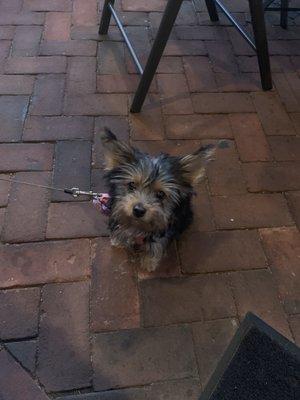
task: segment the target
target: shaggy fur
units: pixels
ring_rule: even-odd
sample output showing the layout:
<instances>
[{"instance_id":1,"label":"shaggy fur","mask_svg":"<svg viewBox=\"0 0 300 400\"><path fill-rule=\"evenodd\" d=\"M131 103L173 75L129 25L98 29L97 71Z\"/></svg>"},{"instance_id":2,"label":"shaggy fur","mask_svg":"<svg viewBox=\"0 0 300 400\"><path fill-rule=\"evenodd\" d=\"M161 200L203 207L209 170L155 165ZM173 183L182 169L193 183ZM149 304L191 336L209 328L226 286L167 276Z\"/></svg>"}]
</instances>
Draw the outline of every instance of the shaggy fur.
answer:
<instances>
[{"instance_id":1,"label":"shaggy fur","mask_svg":"<svg viewBox=\"0 0 300 400\"><path fill-rule=\"evenodd\" d=\"M191 200L194 193L193 186L204 177L204 165L212 156L214 152L214 146L210 145L201 148L194 153L183 157L176 157L164 154L153 157L134 148L123 142L119 141L113 133L106 129L102 137L102 141L105 153L106 171L106 179L111 197L109 206L111 211L109 222L112 246L125 247L131 250L140 251L142 255L142 268L152 271L156 269L169 243L180 235L191 223L193 216Z\"/></svg>"}]
</instances>

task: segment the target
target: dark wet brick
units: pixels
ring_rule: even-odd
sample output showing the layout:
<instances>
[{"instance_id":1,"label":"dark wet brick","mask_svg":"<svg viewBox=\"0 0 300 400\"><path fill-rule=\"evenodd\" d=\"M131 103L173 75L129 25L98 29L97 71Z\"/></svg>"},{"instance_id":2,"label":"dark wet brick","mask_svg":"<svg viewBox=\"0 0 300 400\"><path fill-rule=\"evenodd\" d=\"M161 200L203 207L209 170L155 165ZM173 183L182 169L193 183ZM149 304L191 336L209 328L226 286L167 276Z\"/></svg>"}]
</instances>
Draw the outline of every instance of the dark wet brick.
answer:
<instances>
[{"instance_id":1,"label":"dark wet brick","mask_svg":"<svg viewBox=\"0 0 300 400\"><path fill-rule=\"evenodd\" d=\"M10 342L6 344L6 347L10 352L20 363L23 367L31 373L34 374L35 372L35 366L36 356L37 344L36 340L32 340L26 341L27 340L23 341L15 342Z\"/></svg>"},{"instance_id":2,"label":"dark wet brick","mask_svg":"<svg viewBox=\"0 0 300 400\"><path fill-rule=\"evenodd\" d=\"M251 269L260 268L265 267L266 263L263 250L259 240L259 236L256 231L225 231L209 232L193 233L188 235L179 244L179 250L184 272L191 273L217 272L221 271ZM197 252L193 251L196 247Z\"/></svg>"},{"instance_id":3,"label":"dark wet brick","mask_svg":"<svg viewBox=\"0 0 300 400\"><path fill-rule=\"evenodd\" d=\"M204 388L209 378L214 371L219 361L230 342L238 326L237 320L232 318L233 319L228 319L195 323L192 326L195 346L195 350L198 362L200 379Z\"/></svg>"},{"instance_id":4,"label":"dark wet brick","mask_svg":"<svg viewBox=\"0 0 300 400\"><path fill-rule=\"evenodd\" d=\"M91 329L96 332L107 330L115 330L136 328L139 327L140 321L139 299L137 283L135 278L133 265L128 261L128 255L125 250L113 248L108 239L99 239L94 242L93 253L95 253L92 269L91 306Z\"/></svg>"},{"instance_id":5,"label":"dark wet brick","mask_svg":"<svg viewBox=\"0 0 300 400\"><path fill-rule=\"evenodd\" d=\"M106 218L97 208L93 206L92 201L87 202L61 203L54 203L50 204L48 215L48 221L46 235L47 238L54 238L58 239L67 238L88 237L107 236L107 222Z\"/></svg>"},{"instance_id":6,"label":"dark wet brick","mask_svg":"<svg viewBox=\"0 0 300 400\"><path fill-rule=\"evenodd\" d=\"M283 303L285 310L288 314L296 314L300 313L300 293L299 289L300 285L299 262L300 256L300 234L296 227L292 227L288 228L284 228L266 229L260 230L260 232L265 250L269 263L271 269L277 282L280 298Z\"/></svg>"},{"instance_id":7,"label":"dark wet brick","mask_svg":"<svg viewBox=\"0 0 300 400\"><path fill-rule=\"evenodd\" d=\"M280 302L275 282L269 270L257 270L255 271L251 271L237 272L230 274L230 279L233 290L239 317L242 318L250 311L256 314L274 328L290 339L291 335L287 321L287 320Z\"/></svg>"},{"instance_id":8,"label":"dark wet brick","mask_svg":"<svg viewBox=\"0 0 300 400\"><path fill-rule=\"evenodd\" d=\"M31 400L50 400L37 384L24 370L14 359L8 352L4 350L0 350L0 395L3 400L24 400L24 396L26 393L27 398Z\"/></svg>"},{"instance_id":9,"label":"dark wet brick","mask_svg":"<svg viewBox=\"0 0 300 400\"><path fill-rule=\"evenodd\" d=\"M68 241L51 241L36 243L27 243L16 245L4 245L0 246L0 264L2 267L2 272L0 278L0 287L5 288L13 286L22 286L54 282L74 281L86 278L90 275L90 242L86 239L77 239Z\"/></svg>"},{"instance_id":10,"label":"dark wet brick","mask_svg":"<svg viewBox=\"0 0 300 400\"><path fill-rule=\"evenodd\" d=\"M93 117L77 117L55 116L51 117L31 116L26 121L23 136L23 141L50 141L59 140L82 139L91 139L93 134Z\"/></svg>"},{"instance_id":11,"label":"dark wet brick","mask_svg":"<svg viewBox=\"0 0 300 400\"><path fill-rule=\"evenodd\" d=\"M39 348L37 370L37 375L40 381L48 391L58 391L69 390L77 388L86 387L90 385L91 373L89 341L89 282L76 282L78 283L56 284L47 285L43 288L42 297L41 317L38 344Z\"/></svg>"},{"instance_id":12,"label":"dark wet brick","mask_svg":"<svg viewBox=\"0 0 300 400\"><path fill-rule=\"evenodd\" d=\"M53 149L53 145L51 144L37 143L39 144L27 144L20 143L16 144L0 144L0 171L6 172L15 171L48 171L52 169Z\"/></svg>"},{"instance_id":13,"label":"dark wet brick","mask_svg":"<svg viewBox=\"0 0 300 400\"><path fill-rule=\"evenodd\" d=\"M21 138L23 125L26 115L29 102L29 98L26 96L0 96L0 142L10 142L19 141Z\"/></svg>"},{"instance_id":14,"label":"dark wet brick","mask_svg":"<svg viewBox=\"0 0 300 400\"><path fill-rule=\"evenodd\" d=\"M199 380L190 378L192 379L184 379L160 383L156 383L146 386L134 388L110 390L102 392L78 395L74 396L59 397L57 400L124 400L122 399L131 400L144 400L159 399L162 395L164 400L198 400L201 390Z\"/></svg>"},{"instance_id":15,"label":"dark wet brick","mask_svg":"<svg viewBox=\"0 0 300 400\"><path fill-rule=\"evenodd\" d=\"M60 115L62 111L63 103L65 81L65 77L62 75L39 75L36 81L30 109L30 115Z\"/></svg>"},{"instance_id":16,"label":"dark wet brick","mask_svg":"<svg viewBox=\"0 0 300 400\"><path fill-rule=\"evenodd\" d=\"M185 278L174 278L166 280L154 279L144 281L140 283L143 304L142 313L145 326L156 326L174 323L200 321L204 318L210 319L223 318L234 315L234 306L232 297L229 288L221 275L208 275Z\"/></svg>"},{"instance_id":17,"label":"dark wet brick","mask_svg":"<svg viewBox=\"0 0 300 400\"><path fill-rule=\"evenodd\" d=\"M45 234L47 219L47 214L50 195L49 190L37 186L33 192L32 187L28 185L24 185L13 183L11 189L7 211L5 224L2 235L2 239L6 242L12 242L10 243L37 241L45 239ZM23 172L15 175L17 181L18 180L36 184L49 186L51 183L51 177L49 172Z\"/></svg>"},{"instance_id":18,"label":"dark wet brick","mask_svg":"<svg viewBox=\"0 0 300 400\"><path fill-rule=\"evenodd\" d=\"M216 224L220 229L256 228L257 227L273 227L294 224L288 209L286 201L282 194L276 193L271 194L251 194L231 196L217 196L212 198L212 204L214 212Z\"/></svg>"},{"instance_id":19,"label":"dark wet brick","mask_svg":"<svg viewBox=\"0 0 300 400\"><path fill-rule=\"evenodd\" d=\"M103 390L113 388L133 386L137 386L159 381L172 380L188 377L197 377L197 369L193 349L193 345L191 331L188 326L181 326L179 327L169 327L122 331L95 335L93 343L94 379L94 386L96 390ZM130 358L130 369L127 363Z\"/></svg>"},{"instance_id":20,"label":"dark wet brick","mask_svg":"<svg viewBox=\"0 0 300 400\"><path fill-rule=\"evenodd\" d=\"M0 336L1 340L16 339L35 336L38 332L38 313L40 297L40 288L27 288L23 289L0 290Z\"/></svg>"},{"instance_id":21,"label":"dark wet brick","mask_svg":"<svg viewBox=\"0 0 300 400\"><path fill-rule=\"evenodd\" d=\"M90 176L91 154L92 147L91 142L85 141L61 141L56 143L55 154L55 158L53 180L53 186L61 188L67 188L78 187L82 190L86 191L90 191ZM71 196L62 192L57 191L53 191L52 196L52 201L69 201L76 200ZM82 200L81 196L78 200Z\"/></svg>"}]
</instances>

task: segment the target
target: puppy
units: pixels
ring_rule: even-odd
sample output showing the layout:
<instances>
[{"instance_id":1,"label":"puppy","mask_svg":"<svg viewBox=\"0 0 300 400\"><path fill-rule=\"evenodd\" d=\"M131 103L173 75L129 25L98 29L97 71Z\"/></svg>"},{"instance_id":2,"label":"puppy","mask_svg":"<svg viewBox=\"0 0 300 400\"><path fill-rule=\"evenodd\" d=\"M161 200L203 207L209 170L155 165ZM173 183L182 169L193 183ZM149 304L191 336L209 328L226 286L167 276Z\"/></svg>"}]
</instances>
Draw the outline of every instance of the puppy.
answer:
<instances>
[{"instance_id":1,"label":"puppy","mask_svg":"<svg viewBox=\"0 0 300 400\"><path fill-rule=\"evenodd\" d=\"M213 145L205 146L186 156L178 157L163 154L153 157L132 147L126 143L119 141L109 129L105 129L102 139L106 168L105 178L108 186L110 195L109 206L110 211L109 224L112 245L141 252L142 267L148 271L154 271L158 266L168 245L173 239L177 239L184 230L191 224L193 216L192 207L192 197L194 193L194 185L204 177L204 164L211 159L216 149Z\"/></svg>"}]
</instances>

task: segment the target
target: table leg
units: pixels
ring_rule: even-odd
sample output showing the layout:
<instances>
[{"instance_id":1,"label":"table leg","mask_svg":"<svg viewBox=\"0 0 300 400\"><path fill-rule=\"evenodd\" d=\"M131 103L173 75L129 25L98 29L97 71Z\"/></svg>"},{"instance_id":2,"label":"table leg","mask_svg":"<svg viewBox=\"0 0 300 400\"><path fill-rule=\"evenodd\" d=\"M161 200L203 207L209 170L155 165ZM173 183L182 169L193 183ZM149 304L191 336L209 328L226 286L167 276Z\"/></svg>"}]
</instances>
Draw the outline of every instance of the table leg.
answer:
<instances>
[{"instance_id":1,"label":"table leg","mask_svg":"<svg viewBox=\"0 0 300 400\"><path fill-rule=\"evenodd\" d=\"M280 23L282 28L287 29L288 23L288 12L289 0L281 0L281 10Z\"/></svg>"},{"instance_id":2,"label":"table leg","mask_svg":"<svg viewBox=\"0 0 300 400\"><path fill-rule=\"evenodd\" d=\"M259 66L261 78L262 86L264 90L268 90L272 89L272 80L270 64L266 31L264 15L264 9L262 0L249 0L250 11L251 15L253 29L256 48Z\"/></svg>"},{"instance_id":3,"label":"table leg","mask_svg":"<svg viewBox=\"0 0 300 400\"><path fill-rule=\"evenodd\" d=\"M217 10L216 5L214 1L215 0L205 0L207 8L211 21L218 21L219 19Z\"/></svg>"},{"instance_id":4,"label":"table leg","mask_svg":"<svg viewBox=\"0 0 300 400\"><path fill-rule=\"evenodd\" d=\"M109 3L112 5L114 5L115 0L105 0L102 13L101 22L100 20L99 34L107 34L108 31L111 18L111 12L109 7Z\"/></svg>"},{"instance_id":5,"label":"table leg","mask_svg":"<svg viewBox=\"0 0 300 400\"><path fill-rule=\"evenodd\" d=\"M183 1L184 0L168 0L168 2L161 21L160 26L151 50L142 76L140 81L131 106L131 112L136 113L140 112L145 99L156 71L164 50L168 41L170 34Z\"/></svg>"}]
</instances>

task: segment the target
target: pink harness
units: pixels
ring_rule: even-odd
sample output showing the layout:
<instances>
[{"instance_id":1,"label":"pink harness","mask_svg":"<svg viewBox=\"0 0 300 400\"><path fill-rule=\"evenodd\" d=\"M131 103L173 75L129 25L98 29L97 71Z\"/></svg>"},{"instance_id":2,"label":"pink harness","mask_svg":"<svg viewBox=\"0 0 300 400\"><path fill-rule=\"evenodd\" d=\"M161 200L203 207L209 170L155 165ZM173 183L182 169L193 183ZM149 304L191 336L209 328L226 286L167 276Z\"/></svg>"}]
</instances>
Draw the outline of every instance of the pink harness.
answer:
<instances>
[{"instance_id":1,"label":"pink harness","mask_svg":"<svg viewBox=\"0 0 300 400\"><path fill-rule=\"evenodd\" d=\"M110 197L108 193L101 193L98 195L93 197L93 205L103 214L107 216L110 214L110 209L108 205L108 203L110 199Z\"/></svg>"}]
</instances>

